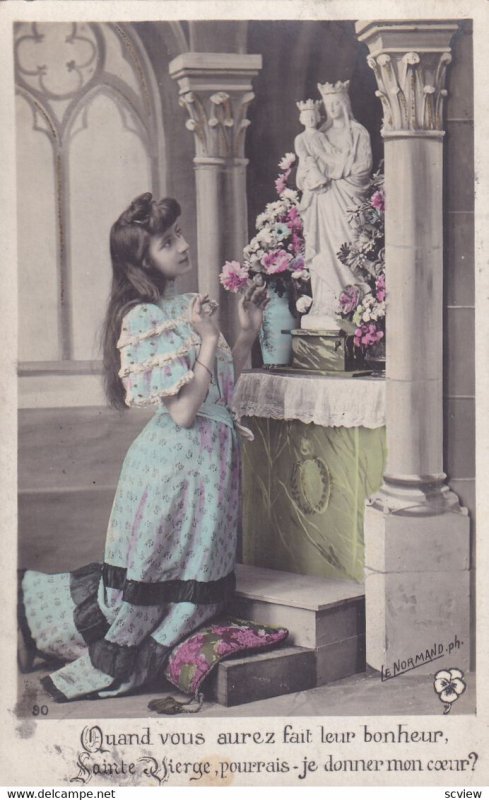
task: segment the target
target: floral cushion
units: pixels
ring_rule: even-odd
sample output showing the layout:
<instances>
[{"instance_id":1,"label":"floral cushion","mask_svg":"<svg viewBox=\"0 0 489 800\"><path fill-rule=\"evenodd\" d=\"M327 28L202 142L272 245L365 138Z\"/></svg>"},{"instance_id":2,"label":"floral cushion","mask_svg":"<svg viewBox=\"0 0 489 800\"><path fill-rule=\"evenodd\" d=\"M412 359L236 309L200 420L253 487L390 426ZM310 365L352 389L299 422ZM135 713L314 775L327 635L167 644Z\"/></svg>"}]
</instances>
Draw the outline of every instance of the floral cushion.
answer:
<instances>
[{"instance_id":1,"label":"floral cushion","mask_svg":"<svg viewBox=\"0 0 489 800\"><path fill-rule=\"evenodd\" d=\"M262 625L258 623L232 618L218 621L197 631L174 648L171 653L164 673L166 678L181 691L194 696L204 680L221 659L237 654L275 646L287 638L288 634L287 629Z\"/></svg>"}]
</instances>

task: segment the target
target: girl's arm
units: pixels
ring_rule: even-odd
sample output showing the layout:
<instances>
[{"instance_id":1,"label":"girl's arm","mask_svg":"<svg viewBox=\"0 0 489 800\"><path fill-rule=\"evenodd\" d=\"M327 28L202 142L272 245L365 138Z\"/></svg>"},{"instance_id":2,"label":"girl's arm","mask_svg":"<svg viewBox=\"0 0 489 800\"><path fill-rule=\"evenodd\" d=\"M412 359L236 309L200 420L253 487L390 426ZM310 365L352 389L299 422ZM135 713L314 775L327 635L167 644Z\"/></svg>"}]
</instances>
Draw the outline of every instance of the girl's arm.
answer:
<instances>
[{"instance_id":1,"label":"girl's arm","mask_svg":"<svg viewBox=\"0 0 489 800\"><path fill-rule=\"evenodd\" d=\"M253 344L256 338L256 334L252 334L240 331L233 348L232 351L235 379L236 381L243 370L251 367L251 352Z\"/></svg>"},{"instance_id":2,"label":"girl's arm","mask_svg":"<svg viewBox=\"0 0 489 800\"><path fill-rule=\"evenodd\" d=\"M243 370L251 365L251 349L262 323L263 317L263 312L268 302L266 285L261 285L253 284L246 292L239 302L238 311L240 326L240 331L232 351L234 365L235 379L236 381Z\"/></svg>"},{"instance_id":3,"label":"girl's arm","mask_svg":"<svg viewBox=\"0 0 489 800\"><path fill-rule=\"evenodd\" d=\"M201 338L201 345L198 358L193 368L194 376L192 380L181 388L177 395L162 398L174 422L182 427L189 428L193 426L198 410L206 398L213 373L216 352L219 335L219 329L213 316L217 308L212 308L206 312L202 307L206 298L198 296L194 299L191 311L191 323Z\"/></svg>"}]
</instances>

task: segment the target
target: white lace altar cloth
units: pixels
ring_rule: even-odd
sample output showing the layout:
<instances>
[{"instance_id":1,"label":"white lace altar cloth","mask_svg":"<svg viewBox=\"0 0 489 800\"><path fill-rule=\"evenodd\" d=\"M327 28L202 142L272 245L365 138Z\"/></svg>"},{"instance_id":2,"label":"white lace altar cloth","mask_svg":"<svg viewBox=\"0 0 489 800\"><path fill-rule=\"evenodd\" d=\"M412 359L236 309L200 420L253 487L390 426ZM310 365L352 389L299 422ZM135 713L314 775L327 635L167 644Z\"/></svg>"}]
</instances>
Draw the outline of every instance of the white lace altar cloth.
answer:
<instances>
[{"instance_id":1,"label":"white lace altar cloth","mask_svg":"<svg viewBox=\"0 0 489 800\"><path fill-rule=\"evenodd\" d=\"M294 419L327 427L356 427L377 428L385 425L385 380L366 376L353 378L282 374L265 370L251 370L242 372L236 387L233 402L233 409L238 417L254 416L286 420Z\"/></svg>"}]
</instances>

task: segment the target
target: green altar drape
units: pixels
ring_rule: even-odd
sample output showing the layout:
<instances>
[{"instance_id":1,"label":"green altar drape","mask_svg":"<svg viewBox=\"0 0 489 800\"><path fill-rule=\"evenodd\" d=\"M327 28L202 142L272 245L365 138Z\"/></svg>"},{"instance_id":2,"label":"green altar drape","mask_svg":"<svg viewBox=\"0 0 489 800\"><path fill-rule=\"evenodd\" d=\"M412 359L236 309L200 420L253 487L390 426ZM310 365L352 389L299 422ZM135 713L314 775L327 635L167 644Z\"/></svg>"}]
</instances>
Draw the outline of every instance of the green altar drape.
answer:
<instances>
[{"instance_id":1,"label":"green altar drape","mask_svg":"<svg viewBox=\"0 0 489 800\"><path fill-rule=\"evenodd\" d=\"M244 422L254 433L255 441L243 445L243 522L242 559L244 563L305 574L362 581L364 560L363 523L365 499L381 487L385 458L385 427L326 427L297 420L283 420L249 416Z\"/></svg>"}]
</instances>

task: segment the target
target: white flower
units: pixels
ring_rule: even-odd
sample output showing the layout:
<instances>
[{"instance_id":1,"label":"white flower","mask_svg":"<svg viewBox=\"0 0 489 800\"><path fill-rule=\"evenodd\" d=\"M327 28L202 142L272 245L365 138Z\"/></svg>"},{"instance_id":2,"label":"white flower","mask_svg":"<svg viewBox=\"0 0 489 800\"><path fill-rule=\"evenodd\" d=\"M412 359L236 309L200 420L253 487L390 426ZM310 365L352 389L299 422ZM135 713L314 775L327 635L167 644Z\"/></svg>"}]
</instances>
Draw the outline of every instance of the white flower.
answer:
<instances>
[{"instance_id":1,"label":"white flower","mask_svg":"<svg viewBox=\"0 0 489 800\"><path fill-rule=\"evenodd\" d=\"M257 235L258 245L256 249L259 249L260 245L267 244L271 245L275 243L277 239L273 232L268 228L262 228Z\"/></svg>"},{"instance_id":2,"label":"white flower","mask_svg":"<svg viewBox=\"0 0 489 800\"><path fill-rule=\"evenodd\" d=\"M306 312L310 307L312 303L312 298L306 295L303 295L297 300L296 305L297 311L302 314Z\"/></svg>"},{"instance_id":3,"label":"white flower","mask_svg":"<svg viewBox=\"0 0 489 800\"><path fill-rule=\"evenodd\" d=\"M287 204L281 200L278 200L271 203L267 204L266 208L266 212L270 221L275 221L275 217L281 216L287 212Z\"/></svg>"},{"instance_id":4,"label":"white flower","mask_svg":"<svg viewBox=\"0 0 489 800\"><path fill-rule=\"evenodd\" d=\"M291 202L294 204L298 203L298 195L297 191L294 190L289 188L286 188L281 194L281 198L282 198Z\"/></svg>"},{"instance_id":5,"label":"white flower","mask_svg":"<svg viewBox=\"0 0 489 800\"><path fill-rule=\"evenodd\" d=\"M243 253L245 257L249 257L250 255L258 250L260 245L258 240L256 236L243 248Z\"/></svg>"},{"instance_id":6,"label":"white flower","mask_svg":"<svg viewBox=\"0 0 489 800\"><path fill-rule=\"evenodd\" d=\"M371 246L371 239L366 232L361 232L358 236L355 243L358 249L362 251L369 250Z\"/></svg>"},{"instance_id":7,"label":"white flower","mask_svg":"<svg viewBox=\"0 0 489 800\"><path fill-rule=\"evenodd\" d=\"M308 271L304 269L300 269L302 270L297 270L293 272L292 271L291 277L296 280L309 280L310 276Z\"/></svg>"},{"instance_id":8,"label":"white flower","mask_svg":"<svg viewBox=\"0 0 489 800\"><path fill-rule=\"evenodd\" d=\"M285 154L279 162L278 165L281 170L286 170L290 168L296 159L296 155L291 152Z\"/></svg>"},{"instance_id":9,"label":"white flower","mask_svg":"<svg viewBox=\"0 0 489 800\"><path fill-rule=\"evenodd\" d=\"M260 251L262 255L258 255L258 252L250 255L250 263L253 269L256 269L257 265L260 265L263 255L263 251Z\"/></svg>"},{"instance_id":10,"label":"white flower","mask_svg":"<svg viewBox=\"0 0 489 800\"><path fill-rule=\"evenodd\" d=\"M275 224L274 232L277 237L279 241L288 237L291 233L290 229L284 222Z\"/></svg>"},{"instance_id":11,"label":"white flower","mask_svg":"<svg viewBox=\"0 0 489 800\"><path fill-rule=\"evenodd\" d=\"M268 220L268 217L266 213L263 212L257 216L256 221L256 225L257 229L259 229L265 225Z\"/></svg>"},{"instance_id":12,"label":"white flower","mask_svg":"<svg viewBox=\"0 0 489 800\"><path fill-rule=\"evenodd\" d=\"M441 670L436 673L434 679L434 691L438 694L440 699L445 705L445 709L444 713L448 713L451 708L451 704L456 701L461 694L463 694L466 688L466 682L463 680L464 674L461 670L454 668L447 670Z\"/></svg>"}]
</instances>

